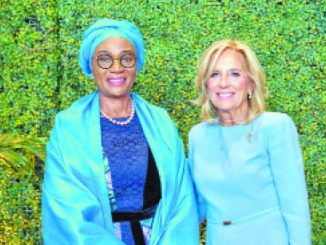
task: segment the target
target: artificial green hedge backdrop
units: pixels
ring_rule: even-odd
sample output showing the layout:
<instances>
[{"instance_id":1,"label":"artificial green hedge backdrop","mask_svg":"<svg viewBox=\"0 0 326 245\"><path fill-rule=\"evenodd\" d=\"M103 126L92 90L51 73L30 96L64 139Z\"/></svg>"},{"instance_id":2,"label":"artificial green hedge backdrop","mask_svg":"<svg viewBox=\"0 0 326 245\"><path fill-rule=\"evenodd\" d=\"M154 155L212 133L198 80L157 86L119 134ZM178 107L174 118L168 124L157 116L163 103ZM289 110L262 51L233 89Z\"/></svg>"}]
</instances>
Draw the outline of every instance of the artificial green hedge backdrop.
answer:
<instances>
[{"instance_id":1,"label":"artificial green hedge backdrop","mask_svg":"<svg viewBox=\"0 0 326 245\"><path fill-rule=\"evenodd\" d=\"M326 215L325 118L326 97L325 92L325 67L326 55L325 18L326 4L325 0L307 1L301 0L240 0L236 1L224 0L217 1L163 0L92 0L0 0L0 133L13 132L29 136L48 137L55 114L68 106L76 99L94 90L94 82L82 74L77 59L82 32L91 23L99 17L108 17L132 21L140 28L146 43L146 59L145 64L137 79L135 90L149 101L167 109L177 125L185 144L190 127L199 122L199 110L191 102L196 96L193 84L196 65L201 54L213 41L224 38L235 38L246 42L255 50L266 72L269 91L268 110L288 113L296 123L300 136L303 151L310 206L313 237L314 244L326 244ZM40 187L42 179L43 162L36 158L32 164L16 167L0 166L0 243L11 244L41 244L40 207Z\"/></svg>"}]
</instances>

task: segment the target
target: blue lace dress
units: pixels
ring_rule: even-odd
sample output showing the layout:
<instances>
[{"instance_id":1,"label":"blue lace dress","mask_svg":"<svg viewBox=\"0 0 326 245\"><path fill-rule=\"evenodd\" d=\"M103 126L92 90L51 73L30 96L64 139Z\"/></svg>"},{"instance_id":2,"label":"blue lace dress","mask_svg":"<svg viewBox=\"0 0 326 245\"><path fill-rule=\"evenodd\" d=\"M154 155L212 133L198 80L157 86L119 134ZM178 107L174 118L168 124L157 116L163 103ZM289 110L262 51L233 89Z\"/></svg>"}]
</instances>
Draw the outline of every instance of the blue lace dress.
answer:
<instances>
[{"instance_id":1,"label":"blue lace dress","mask_svg":"<svg viewBox=\"0 0 326 245\"><path fill-rule=\"evenodd\" d=\"M106 180L111 208L112 211L127 212L140 211L153 204L153 199L161 196L158 173L155 165L154 172L153 167L149 167L149 161L152 156L138 118L136 114L129 124L123 126L114 124L105 118L101 116L101 127L104 162ZM135 231L132 229L131 222L115 222L114 227L116 236L129 245L138 244L135 241ZM150 239L152 223L152 218L141 220L140 223L145 243L148 244ZM119 120L125 120L125 118L120 118ZM153 176L156 177L153 182Z\"/></svg>"}]
</instances>

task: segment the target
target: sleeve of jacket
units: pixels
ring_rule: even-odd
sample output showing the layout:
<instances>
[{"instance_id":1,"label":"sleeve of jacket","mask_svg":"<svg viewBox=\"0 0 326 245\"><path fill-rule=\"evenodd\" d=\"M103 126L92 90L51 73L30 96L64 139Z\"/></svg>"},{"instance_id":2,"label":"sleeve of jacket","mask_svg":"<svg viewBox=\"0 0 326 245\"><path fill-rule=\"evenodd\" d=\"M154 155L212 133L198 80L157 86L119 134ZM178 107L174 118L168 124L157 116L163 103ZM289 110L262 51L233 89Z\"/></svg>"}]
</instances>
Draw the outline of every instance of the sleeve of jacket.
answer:
<instances>
[{"instance_id":1,"label":"sleeve of jacket","mask_svg":"<svg viewBox=\"0 0 326 245\"><path fill-rule=\"evenodd\" d=\"M201 196L197 190L195 184L194 186L195 194L197 202L198 212L199 222L202 222L206 217L206 206L205 201L202 196ZM190 131L188 139L188 164L189 168L192 178L193 181L194 179L194 148L192 140L192 134Z\"/></svg>"},{"instance_id":2,"label":"sleeve of jacket","mask_svg":"<svg viewBox=\"0 0 326 245\"><path fill-rule=\"evenodd\" d=\"M175 195L176 201L175 199L176 204L174 210L171 210L171 217L160 240L160 244L178 245L182 244L193 245L199 245L199 227L197 210L195 196L193 187L184 152L183 144L176 129L174 125L173 125L177 152L175 163L178 167L176 178L177 178L175 187L178 191Z\"/></svg>"},{"instance_id":3,"label":"sleeve of jacket","mask_svg":"<svg viewBox=\"0 0 326 245\"><path fill-rule=\"evenodd\" d=\"M268 148L270 159L270 164L281 208L281 211L286 223L288 232L289 240L291 245L306 245L311 244L310 231L309 207L305 179L302 155L297 132L294 124L290 117L285 114L281 114L277 114L277 119L270 129Z\"/></svg>"},{"instance_id":4,"label":"sleeve of jacket","mask_svg":"<svg viewBox=\"0 0 326 245\"><path fill-rule=\"evenodd\" d=\"M46 170L45 171L42 195L42 234L45 245L58 244L64 245L73 244L111 244L122 245L123 243L111 232L104 227L99 220L103 222L103 214L97 198L87 188L81 181L76 174L72 172L68 162L64 162L59 145L58 135L64 133L70 132L58 132L58 122L57 122L52 130L50 139L47 146Z\"/></svg>"}]
</instances>

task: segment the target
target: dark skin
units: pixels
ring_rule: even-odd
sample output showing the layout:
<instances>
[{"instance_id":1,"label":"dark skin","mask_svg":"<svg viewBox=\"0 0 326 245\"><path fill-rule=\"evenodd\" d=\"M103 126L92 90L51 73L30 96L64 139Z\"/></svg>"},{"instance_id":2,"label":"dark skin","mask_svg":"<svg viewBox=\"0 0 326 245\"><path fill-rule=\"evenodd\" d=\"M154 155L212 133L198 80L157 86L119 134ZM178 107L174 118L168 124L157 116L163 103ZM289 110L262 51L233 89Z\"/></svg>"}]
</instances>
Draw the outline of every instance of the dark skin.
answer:
<instances>
[{"instance_id":1,"label":"dark skin","mask_svg":"<svg viewBox=\"0 0 326 245\"><path fill-rule=\"evenodd\" d=\"M130 68L126 68L121 65L119 61L120 56L127 52L136 53L134 46L128 40L118 37L111 38L103 42L96 48L93 56L92 65L93 76L100 93L100 108L105 114L113 118L124 117L130 116L131 112L131 99L130 94L136 78L136 64ZM108 69L104 69L98 66L96 59L100 53L110 53L114 59L113 65Z\"/></svg>"}]
</instances>

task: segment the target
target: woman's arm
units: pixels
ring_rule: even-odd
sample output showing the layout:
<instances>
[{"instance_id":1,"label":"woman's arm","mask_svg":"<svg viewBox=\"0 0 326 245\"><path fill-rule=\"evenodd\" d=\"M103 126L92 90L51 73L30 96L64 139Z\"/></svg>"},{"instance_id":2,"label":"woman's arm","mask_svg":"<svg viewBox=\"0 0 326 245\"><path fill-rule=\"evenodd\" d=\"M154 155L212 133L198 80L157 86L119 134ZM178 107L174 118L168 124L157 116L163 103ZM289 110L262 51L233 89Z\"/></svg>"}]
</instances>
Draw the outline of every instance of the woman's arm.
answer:
<instances>
[{"instance_id":1,"label":"woman's arm","mask_svg":"<svg viewBox=\"0 0 326 245\"><path fill-rule=\"evenodd\" d=\"M310 224L308 200L304 172L302 156L297 132L293 122L286 114L275 113L276 119L276 123L270 128L268 148L270 159L270 163L275 185L279 200L282 214L286 223L290 244L295 245L300 245L311 244L310 231Z\"/></svg>"},{"instance_id":2,"label":"woman's arm","mask_svg":"<svg viewBox=\"0 0 326 245\"><path fill-rule=\"evenodd\" d=\"M59 149L58 136L56 125L52 131L50 139L47 146L47 152L46 167L43 186L42 199L42 231L45 244L109 244L123 244L119 239L115 237L113 233L106 229L103 224L103 213L98 199L77 176L76 174L72 172L69 163L64 162L63 158Z\"/></svg>"},{"instance_id":3,"label":"woman's arm","mask_svg":"<svg viewBox=\"0 0 326 245\"><path fill-rule=\"evenodd\" d=\"M197 203L198 209L199 222L201 223L206 217L206 205L205 201L196 188L193 181L192 181L193 183L194 186ZM194 167L194 148L192 140L191 132L189 133L188 142L188 164L189 168L192 178L192 180L194 179L194 175L193 171Z\"/></svg>"}]
</instances>

